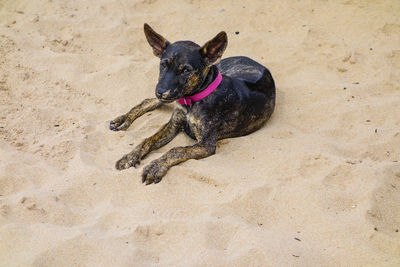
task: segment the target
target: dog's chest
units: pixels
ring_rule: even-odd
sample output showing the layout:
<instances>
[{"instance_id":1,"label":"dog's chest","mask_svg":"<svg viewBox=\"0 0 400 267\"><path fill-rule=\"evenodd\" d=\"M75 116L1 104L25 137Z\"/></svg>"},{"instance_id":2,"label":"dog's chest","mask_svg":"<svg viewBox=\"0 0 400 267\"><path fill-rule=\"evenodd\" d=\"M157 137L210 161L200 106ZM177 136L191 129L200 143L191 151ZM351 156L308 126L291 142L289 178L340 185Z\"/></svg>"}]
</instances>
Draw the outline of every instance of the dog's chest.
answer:
<instances>
[{"instance_id":1,"label":"dog's chest","mask_svg":"<svg viewBox=\"0 0 400 267\"><path fill-rule=\"evenodd\" d=\"M204 120L201 115L194 112L189 112L186 114L187 124L187 129L185 129L188 135L197 140L201 140L205 133L205 131L204 126L205 128Z\"/></svg>"}]
</instances>

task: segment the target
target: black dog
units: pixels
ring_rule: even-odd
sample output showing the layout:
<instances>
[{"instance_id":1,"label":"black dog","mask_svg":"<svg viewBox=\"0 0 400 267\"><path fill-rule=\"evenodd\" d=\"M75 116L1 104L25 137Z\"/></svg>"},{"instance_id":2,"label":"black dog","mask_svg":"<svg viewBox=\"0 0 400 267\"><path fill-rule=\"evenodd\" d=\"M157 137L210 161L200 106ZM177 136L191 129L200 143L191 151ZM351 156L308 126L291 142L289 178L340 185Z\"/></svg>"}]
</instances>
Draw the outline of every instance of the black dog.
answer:
<instances>
[{"instance_id":1,"label":"black dog","mask_svg":"<svg viewBox=\"0 0 400 267\"><path fill-rule=\"evenodd\" d=\"M110 129L115 131L127 129L135 119L147 112L155 109L164 103L169 103L178 100L178 104L172 115L170 121L151 137L147 138L131 152L116 162L116 168L120 170L135 166L150 152L163 146L170 142L179 132L184 130L189 136L198 141L194 146L175 147L145 167L142 176L142 182L151 183L159 183L170 167L190 159L201 159L215 154L217 141L221 139L246 135L260 128L270 117L274 110L275 102L275 85L272 77L268 69L256 62L246 57L232 57L224 59L219 64L214 65L221 57L227 45L227 36L225 32L221 32L201 47L193 42L189 41L179 41L172 44L152 29L149 25L144 24L144 33L155 55L161 59L159 80L155 90L157 98L147 99L127 113L110 122Z\"/></svg>"}]
</instances>

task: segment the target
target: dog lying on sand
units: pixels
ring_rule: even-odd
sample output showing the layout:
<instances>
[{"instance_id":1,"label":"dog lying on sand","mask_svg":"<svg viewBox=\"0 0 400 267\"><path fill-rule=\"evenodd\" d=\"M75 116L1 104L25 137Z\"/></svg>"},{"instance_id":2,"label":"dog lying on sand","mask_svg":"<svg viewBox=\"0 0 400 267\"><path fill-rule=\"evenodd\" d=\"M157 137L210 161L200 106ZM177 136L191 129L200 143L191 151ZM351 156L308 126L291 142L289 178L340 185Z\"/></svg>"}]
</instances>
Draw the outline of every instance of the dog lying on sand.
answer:
<instances>
[{"instance_id":1,"label":"dog lying on sand","mask_svg":"<svg viewBox=\"0 0 400 267\"><path fill-rule=\"evenodd\" d=\"M184 131L189 136L197 141L193 146L175 147L145 167L142 174L142 182L147 184L158 183L171 167L187 160L204 158L215 154L218 140L247 135L259 129L272 115L275 105L275 84L270 72L267 68L249 58L241 56L225 58L219 62L227 45L227 34L222 31L201 47L192 41L178 41L171 44L163 37L152 29L148 24L144 24L144 33L155 55L160 58L160 71L159 80L155 90L156 98L146 99L127 113L118 117L110 122L110 129L115 131L126 130L134 120L146 113L155 109L165 103L178 102L177 106L173 112L171 119L157 132L152 136L145 139L130 152L117 161L115 166L119 170L126 169L132 166L136 167L147 154L169 143L179 132Z\"/></svg>"}]
</instances>

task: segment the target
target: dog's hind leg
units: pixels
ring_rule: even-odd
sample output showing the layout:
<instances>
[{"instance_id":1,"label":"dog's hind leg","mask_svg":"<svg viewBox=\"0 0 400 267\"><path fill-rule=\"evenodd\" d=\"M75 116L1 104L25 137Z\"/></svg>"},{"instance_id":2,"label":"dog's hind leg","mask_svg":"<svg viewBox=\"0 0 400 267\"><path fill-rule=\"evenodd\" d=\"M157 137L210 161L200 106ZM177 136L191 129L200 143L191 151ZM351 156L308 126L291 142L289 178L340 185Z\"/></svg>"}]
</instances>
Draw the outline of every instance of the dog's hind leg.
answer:
<instances>
[{"instance_id":1,"label":"dog's hind leg","mask_svg":"<svg viewBox=\"0 0 400 267\"><path fill-rule=\"evenodd\" d=\"M215 154L216 148L216 138L215 141L208 140L206 141L202 141L196 144L191 146L181 147L177 147L173 148L169 151L159 158L153 161L148 165L144 169L142 176L142 182L148 184L160 182L162 178L167 172L169 168L190 159L199 159L207 157Z\"/></svg>"},{"instance_id":2,"label":"dog's hind leg","mask_svg":"<svg viewBox=\"0 0 400 267\"><path fill-rule=\"evenodd\" d=\"M128 129L132 122L144 114L157 108L162 105L162 104L163 103L156 98L151 98L143 100L139 105L138 105L134 107L127 113L118 117L110 122L110 130L116 131Z\"/></svg>"},{"instance_id":3,"label":"dog's hind leg","mask_svg":"<svg viewBox=\"0 0 400 267\"><path fill-rule=\"evenodd\" d=\"M184 113L181 109L175 109L173 114L169 122L162 127L159 131L152 136L147 138L135 147L133 151L127 154L118 161L116 163L115 167L119 170L125 169L140 164L140 160L153 150L155 150L169 143L179 132L183 130L184 123L186 122L186 117Z\"/></svg>"}]
</instances>

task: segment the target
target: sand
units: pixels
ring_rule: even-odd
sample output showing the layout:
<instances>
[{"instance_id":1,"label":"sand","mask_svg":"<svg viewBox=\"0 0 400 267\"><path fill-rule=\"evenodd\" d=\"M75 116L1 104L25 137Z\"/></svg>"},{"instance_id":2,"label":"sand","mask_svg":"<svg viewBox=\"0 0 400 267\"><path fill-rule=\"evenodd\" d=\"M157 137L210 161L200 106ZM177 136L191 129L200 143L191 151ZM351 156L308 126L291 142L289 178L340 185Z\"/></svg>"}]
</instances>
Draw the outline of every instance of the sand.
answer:
<instances>
[{"instance_id":1,"label":"sand","mask_svg":"<svg viewBox=\"0 0 400 267\"><path fill-rule=\"evenodd\" d=\"M283 0L261 1L111 1L1 0L0 9L0 266L400 266L400 1L350 1ZM114 170L114 163L144 138L151 135L168 120L174 105L164 107L140 118L126 132L113 132L108 129L109 121L125 112L145 98L153 97L158 75L158 63L144 37L142 25L146 22L170 41L191 40L203 44L223 29L228 33L229 44L224 57L242 55L258 60L272 71L277 86L277 104L275 113L264 127L251 135L219 142L216 155L200 160L191 160L172 168L159 185L143 186L140 175L144 166L174 146L194 144L182 133L169 145L149 155L138 169Z\"/></svg>"}]
</instances>

